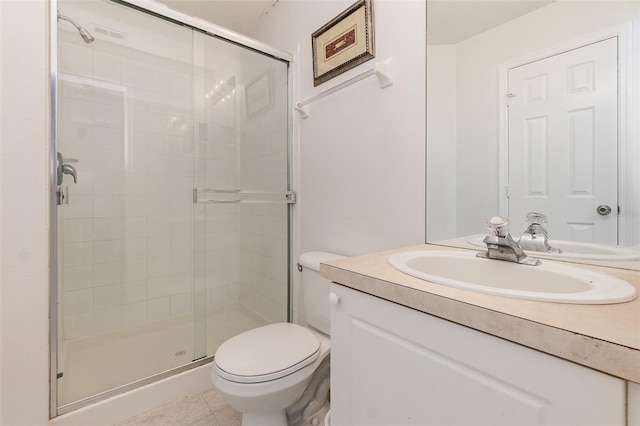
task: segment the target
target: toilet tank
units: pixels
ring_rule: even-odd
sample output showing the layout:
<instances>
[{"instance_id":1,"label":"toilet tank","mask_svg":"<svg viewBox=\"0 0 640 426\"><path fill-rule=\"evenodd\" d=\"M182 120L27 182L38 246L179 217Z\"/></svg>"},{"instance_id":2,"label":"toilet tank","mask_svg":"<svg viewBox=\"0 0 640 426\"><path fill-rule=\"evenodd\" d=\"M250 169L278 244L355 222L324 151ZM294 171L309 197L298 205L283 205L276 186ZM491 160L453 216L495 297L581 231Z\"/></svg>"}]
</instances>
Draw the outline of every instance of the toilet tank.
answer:
<instances>
[{"instance_id":1,"label":"toilet tank","mask_svg":"<svg viewBox=\"0 0 640 426\"><path fill-rule=\"evenodd\" d=\"M301 280L302 300L306 319L309 324L316 329L328 335L330 334L330 306L328 298L330 289L330 281L320 276L319 271L320 263L345 257L337 254L315 251L317 252L306 252L300 255L299 264L302 268Z\"/></svg>"}]
</instances>

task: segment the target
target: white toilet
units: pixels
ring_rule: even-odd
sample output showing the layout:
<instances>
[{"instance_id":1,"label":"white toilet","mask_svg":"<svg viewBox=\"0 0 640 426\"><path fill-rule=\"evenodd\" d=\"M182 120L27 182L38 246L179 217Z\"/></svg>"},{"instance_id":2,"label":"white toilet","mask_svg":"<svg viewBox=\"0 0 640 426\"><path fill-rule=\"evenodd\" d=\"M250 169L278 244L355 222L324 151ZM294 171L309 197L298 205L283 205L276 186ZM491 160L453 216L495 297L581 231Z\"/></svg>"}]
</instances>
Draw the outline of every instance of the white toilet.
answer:
<instances>
[{"instance_id":1,"label":"white toilet","mask_svg":"<svg viewBox=\"0 0 640 426\"><path fill-rule=\"evenodd\" d=\"M287 426L287 409L296 416L313 402L313 393L328 392L329 377L328 357L330 349L330 332L329 281L321 277L318 271L321 262L337 259L344 256L322 252L308 252L301 254L299 264L302 268L301 283L305 316L309 326L304 327L290 323L275 323L250 330L230 338L219 347L215 355L212 381L230 406L242 413L242 426ZM305 391L309 385L318 389Z\"/></svg>"}]
</instances>

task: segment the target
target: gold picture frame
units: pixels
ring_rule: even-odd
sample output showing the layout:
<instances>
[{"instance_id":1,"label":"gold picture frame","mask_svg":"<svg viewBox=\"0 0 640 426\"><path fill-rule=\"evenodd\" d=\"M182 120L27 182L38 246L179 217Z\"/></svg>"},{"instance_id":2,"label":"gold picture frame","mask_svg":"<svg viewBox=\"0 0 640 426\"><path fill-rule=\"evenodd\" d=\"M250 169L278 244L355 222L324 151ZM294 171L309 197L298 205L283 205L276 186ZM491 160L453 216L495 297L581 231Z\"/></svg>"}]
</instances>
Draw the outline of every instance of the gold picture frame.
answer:
<instances>
[{"instance_id":1,"label":"gold picture frame","mask_svg":"<svg viewBox=\"0 0 640 426\"><path fill-rule=\"evenodd\" d=\"M345 72L375 57L373 17L372 0L359 0L312 34L313 75L314 79L314 86L321 84L336 76Z\"/></svg>"}]
</instances>

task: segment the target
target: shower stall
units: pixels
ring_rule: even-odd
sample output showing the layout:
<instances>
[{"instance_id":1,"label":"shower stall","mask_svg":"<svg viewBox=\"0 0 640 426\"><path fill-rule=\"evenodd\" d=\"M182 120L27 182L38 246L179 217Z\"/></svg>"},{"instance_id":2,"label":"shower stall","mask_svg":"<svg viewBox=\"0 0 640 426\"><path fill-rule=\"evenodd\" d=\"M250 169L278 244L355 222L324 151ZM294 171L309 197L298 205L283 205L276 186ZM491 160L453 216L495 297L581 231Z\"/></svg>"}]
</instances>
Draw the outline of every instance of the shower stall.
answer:
<instances>
[{"instance_id":1,"label":"shower stall","mask_svg":"<svg viewBox=\"0 0 640 426\"><path fill-rule=\"evenodd\" d=\"M52 1L52 90L51 327L51 417L210 361L221 343L237 333L268 323L289 320L290 256L290 208L295 199L290 187L289 167L290 135L290 56L244 37L145 0L117 1L110 0Z\"/></svg>"}]
</instances>

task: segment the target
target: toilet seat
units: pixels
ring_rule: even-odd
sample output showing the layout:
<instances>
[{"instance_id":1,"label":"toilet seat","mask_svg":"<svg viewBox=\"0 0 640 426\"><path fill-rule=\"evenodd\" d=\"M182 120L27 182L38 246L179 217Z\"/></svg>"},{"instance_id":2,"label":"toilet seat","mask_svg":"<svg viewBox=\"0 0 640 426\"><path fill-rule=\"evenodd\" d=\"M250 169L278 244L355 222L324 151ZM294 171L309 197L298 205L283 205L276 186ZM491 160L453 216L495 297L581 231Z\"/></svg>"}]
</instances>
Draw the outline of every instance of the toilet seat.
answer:
<instances>
[{"instance_id":1,"label":"toilet seat","mask_svg":"<svg viewBox=\"0 0 640 426\"><path fill-rule=\"evenodd\" d=\"M320 351L320 343L317 337L307 329L298 325L289 323L275 323L250 330L235 336L224 343L218 348L214 360L217 374L227 380L240 383L259 383L275 380L293 373L312 363L318 358Z\"/></svg>"}]
</instances>

